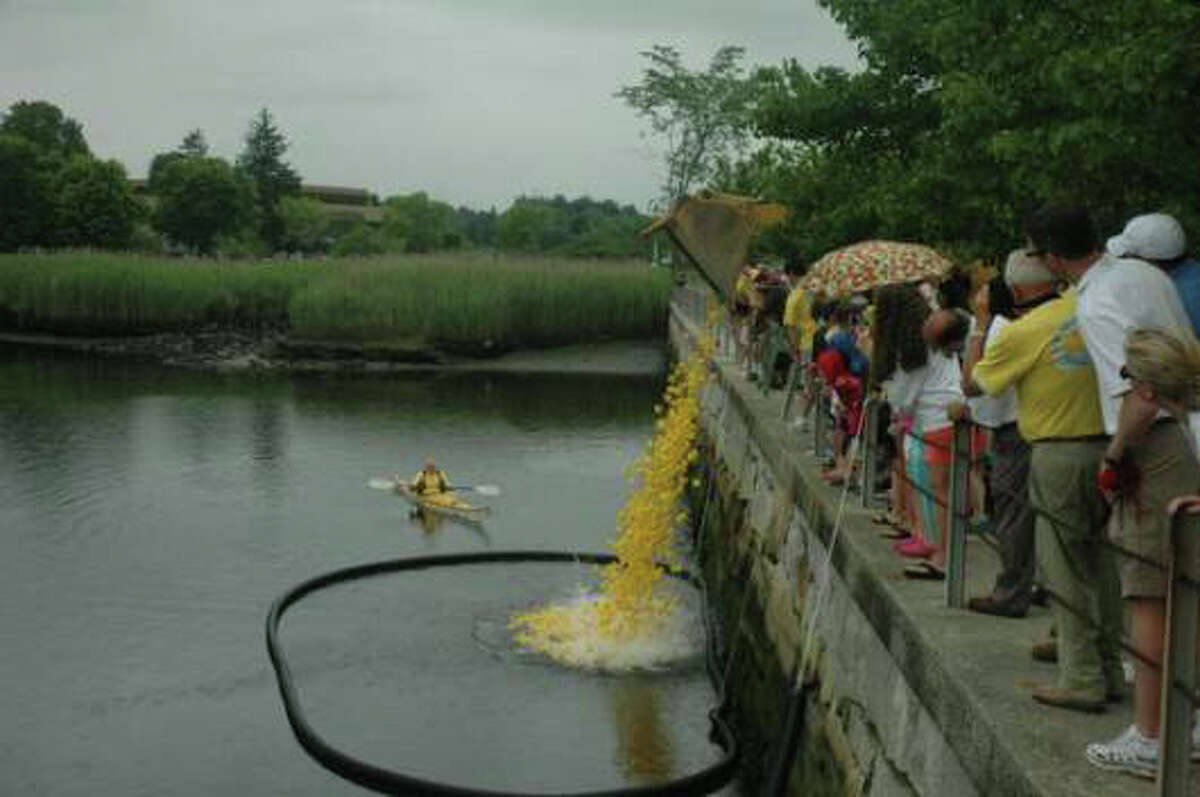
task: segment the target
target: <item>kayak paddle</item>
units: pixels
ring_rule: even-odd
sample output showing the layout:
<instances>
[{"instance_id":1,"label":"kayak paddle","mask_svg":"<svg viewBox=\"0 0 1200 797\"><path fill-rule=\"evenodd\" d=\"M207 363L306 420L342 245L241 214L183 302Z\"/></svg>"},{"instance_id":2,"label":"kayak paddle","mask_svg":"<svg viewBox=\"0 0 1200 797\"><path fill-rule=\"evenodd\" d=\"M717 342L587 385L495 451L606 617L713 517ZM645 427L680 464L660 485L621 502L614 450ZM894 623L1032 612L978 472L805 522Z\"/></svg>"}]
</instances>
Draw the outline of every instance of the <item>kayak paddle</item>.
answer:
<instances>
[{"instance_id":1,"label":"kayak paddle","mask_svg":"<svg viewBox=\"0 0 1200 797\"><path fill-rule=\"evenodd\" d=\"M483 484L485 485L458 485L452 486L448 489L459 491L468 491L477 493L482 495L493 496L497 496L501 495L501 490L499 486L495 485Z\"/></svg>"},{"instance_id":2,"label":"kayak paddle","mask_svg":"<svg viewBox=\"0 0 1200 797\"><path fill-rule=\"evenodd\" d=\"M483 485L456 485L449 488L451 490L458 491L473 492L481 495L492 496L497 496L501 495L501 491L500 487L496 485L485 484ZM399 482L395 479L390 479L379 477L369 478L367 485L369 488L379 490L393 490Z\"/></svg>"}]
</instances>

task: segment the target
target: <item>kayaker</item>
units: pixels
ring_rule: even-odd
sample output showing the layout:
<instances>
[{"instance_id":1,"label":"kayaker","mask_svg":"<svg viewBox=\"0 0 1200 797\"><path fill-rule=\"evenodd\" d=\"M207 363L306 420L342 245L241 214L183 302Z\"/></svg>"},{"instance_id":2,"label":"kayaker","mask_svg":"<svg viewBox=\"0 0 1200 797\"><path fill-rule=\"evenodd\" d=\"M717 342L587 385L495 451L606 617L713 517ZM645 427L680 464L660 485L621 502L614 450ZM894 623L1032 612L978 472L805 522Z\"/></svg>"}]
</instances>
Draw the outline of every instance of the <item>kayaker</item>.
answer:
<instances>
[{"instance_id":1,"label":"kayaker","mask_svg":"<svg viewBox=\"0 0 1200 797\"><path fill-rule=\"evenodd\" d=\"M450 482L446 473L438 469L433 459L428 459L425 463L423 469L417 472L409 482L409 491L418 496L427 496L450 493Z\"/></svg>"}]
</instances>

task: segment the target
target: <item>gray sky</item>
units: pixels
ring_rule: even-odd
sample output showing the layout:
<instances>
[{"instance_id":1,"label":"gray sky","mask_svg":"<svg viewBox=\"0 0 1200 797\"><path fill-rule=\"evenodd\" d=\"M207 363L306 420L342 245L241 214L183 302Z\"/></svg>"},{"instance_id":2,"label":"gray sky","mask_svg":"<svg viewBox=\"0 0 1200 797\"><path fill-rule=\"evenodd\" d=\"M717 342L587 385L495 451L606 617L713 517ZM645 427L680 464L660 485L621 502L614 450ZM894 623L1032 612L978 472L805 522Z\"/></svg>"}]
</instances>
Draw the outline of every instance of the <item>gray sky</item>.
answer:
<instances>
[{"instance_id":1,"label":"gray sky","mask_svg":"<svg viewBox=\"0 0 1200 797\"><path fill-rule=\"evenodd\" d=\"M122 161L132 176L143 176L153 154L175 148L190 129L202 128L214 155L234 159L252 116L265 105L291 144L286 158L306 182L363 187L385 196L422 190L450 204L503 209L519 194L588 196L647 207L662 180L661 160L643 122L613 92L639 80L646 61L638 54L657 43L676 46L692 68L703 68L717 48L728 43L746 47L745 65L775 64L792 57L805 66L855 66L854 47L814 0L242 0L0 0L0 110L23 98L49 100L80 123L95 155Z\"/></svg>"}]
</instances>

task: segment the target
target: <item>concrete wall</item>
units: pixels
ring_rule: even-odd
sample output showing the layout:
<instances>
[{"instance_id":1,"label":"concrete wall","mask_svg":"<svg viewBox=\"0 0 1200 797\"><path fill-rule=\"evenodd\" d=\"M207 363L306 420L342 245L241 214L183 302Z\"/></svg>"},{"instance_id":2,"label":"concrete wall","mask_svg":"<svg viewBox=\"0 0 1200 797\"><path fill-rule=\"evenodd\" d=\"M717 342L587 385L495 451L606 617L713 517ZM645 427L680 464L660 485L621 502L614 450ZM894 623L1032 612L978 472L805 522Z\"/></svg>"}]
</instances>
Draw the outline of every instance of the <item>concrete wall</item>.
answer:
<instances>
[{"instance_id":1,"label":"concrete wall","mask_svg":"<svg viewBox=\"0 0 1200 797\"><path fill-rule=\"evenodd\" d=\"M1114 737L1131 721L1130 702L1110 704L1102 716L1045 707L1031 700L1031 686L1054 681L1055 667L1031 660L1030 643L1045 636L1051 621L1048 609L1036 608L1023 620L990 617L948 607L943 583L903 579L902 565L857 495L823 483L810 439L782 423L782 392L765 392L745 378L728 355L718 355L702 406L707 480L692 497L697 519L697 552L718 622L719 644L728 657L728 688L735 724L746 753L746 793L758 794L771 777L796 671L810 687L805 700L804 743L789 763L791 795L1031 796L1146 797L1155 793L1153 782L1098 770L1082 754L1087 743ZM972 595L989 592L1000 562L981 539L969 538L966 556L967 591ZM702 296L674 302L669 334L678 354L689 353L699 332L693 320L705 317Z\"/></svg>"},{"instance_id":2,"label":"concrete wall","mask_svg":"<svg viewBox=\"0 0 1200 797\"><path fill-rule=\"evenodd\" d=\"M810 686L806 699L803 743L790 764L790 795L974 795L980 793L878 633L879 614L888 608L872 601L869 591L855 590L841 572L851 564L837 545L830 560L831 527L837 510L807 488L790 450L795 443L766 432L771 419L751 406L754 390L738 392L719 367L705 392L702 424L709 447L708 482L696 491L698 554L719 622L722 652L730 657L728 689L746 760L746 790L758 794L778 764L781 730L806 634L811 634L803 677ZM681 356L691 349L696 331L681 314L673 315L670 338Z\"/></svg>"}]
</instances>

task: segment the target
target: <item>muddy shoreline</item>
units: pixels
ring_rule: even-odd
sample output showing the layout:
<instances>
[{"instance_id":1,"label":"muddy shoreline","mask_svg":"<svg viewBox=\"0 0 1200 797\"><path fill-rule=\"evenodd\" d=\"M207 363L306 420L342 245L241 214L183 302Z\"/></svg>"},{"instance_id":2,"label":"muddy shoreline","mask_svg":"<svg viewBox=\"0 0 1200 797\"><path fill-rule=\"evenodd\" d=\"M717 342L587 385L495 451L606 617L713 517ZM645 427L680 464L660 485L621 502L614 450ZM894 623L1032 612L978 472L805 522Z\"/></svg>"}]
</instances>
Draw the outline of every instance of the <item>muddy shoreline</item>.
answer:
<instances>
[{"instance_id":1,"label":"muddy shoreline","mask_svg":"<svg viewBox=\"0 0 1200 797\"><path fill-rule=\"evenodd\" d=\"M101 356L155 362L165 366L224 372L274 373L382 373L421 370L456 370L543 373L588 373L622 375L652 375L664 371L669 353L663 341L617 341L472 356L419 346L377 346L292 339L283 332L252 333L215 329L189 333L168 333L131 337L86 337L0 332L0 344L26 347L73 351Z\"/></svg>"}]
</instances>

